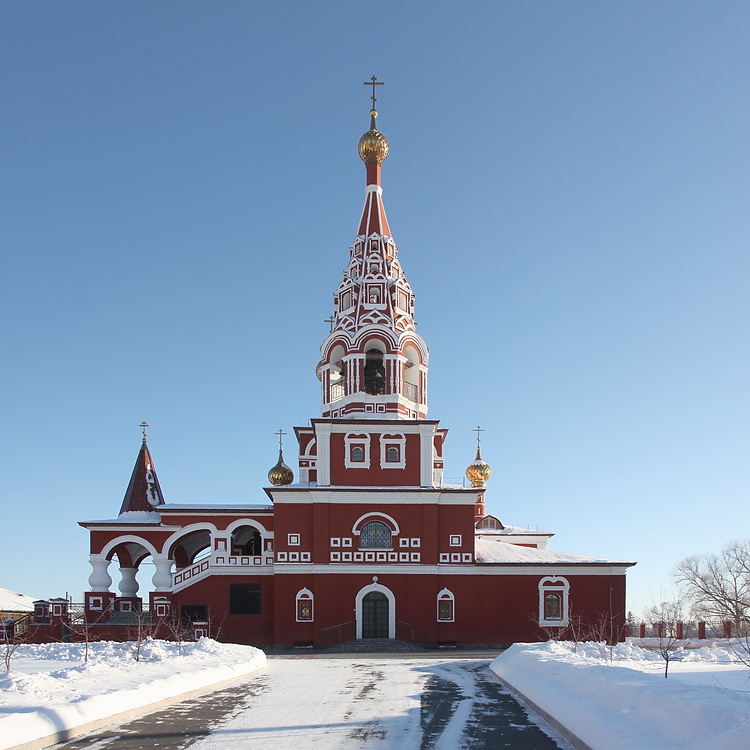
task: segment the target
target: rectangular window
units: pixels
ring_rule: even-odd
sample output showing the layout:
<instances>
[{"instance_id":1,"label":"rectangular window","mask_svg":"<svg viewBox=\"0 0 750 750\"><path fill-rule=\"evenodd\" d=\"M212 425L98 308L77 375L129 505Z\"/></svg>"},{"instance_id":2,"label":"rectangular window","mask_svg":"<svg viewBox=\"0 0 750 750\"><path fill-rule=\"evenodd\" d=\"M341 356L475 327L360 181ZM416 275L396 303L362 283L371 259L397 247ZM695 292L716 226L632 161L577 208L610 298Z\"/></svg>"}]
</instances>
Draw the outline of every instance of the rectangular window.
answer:
<instances>
[{"instance_id":1,"label":"rectangular window","mask_svg":"<svg viewBox=\"0 0 750 750\"><path fill-rule=\"evenodd\" d=\"M230 615L257 615L261 614L261 584L230 584Z\"/></svg>"},{"instance_id":2,"label":"rectangular window","mask_svg":"<svg viewBox=\"0 0 750 750\"><path fill-rule=\"evenodd\" d=\"M308 621L312 620L312 601L306 599L302 599L297 601L297 619L300 621Z\"/></svg>"},{"instance_id":3,"label":"rectangular window","mask_svg":"<svg viewBox=\"0 0 750 750\"><path fill-rule=\"evenodd\" d=\"M561 599L561 595L557 593L546 593L544 601L544 615L546 620L562 620Z\"/></svg>"},{"instance_id":4,"label":"rectangular window","mask_svg":"<svg viewBox=\"0 0 750 750\"><path fill-rule=\"evenodd\" d=\"M453 600L441 600L439 603L439 610L438 619L442 621L453 621Z\"/></svg>"},{"instance_id":5,"label":"rectangular window","mask_svg":"<svg viewBox=\"0 0 750 750\"><path fill-rule=\"evenodd\" d=\"M189 626L193 621L206 622L208 619L208 611L206 605L182 605L180 609L180 618L183 626Z\"/></svg>"}]
</instances>

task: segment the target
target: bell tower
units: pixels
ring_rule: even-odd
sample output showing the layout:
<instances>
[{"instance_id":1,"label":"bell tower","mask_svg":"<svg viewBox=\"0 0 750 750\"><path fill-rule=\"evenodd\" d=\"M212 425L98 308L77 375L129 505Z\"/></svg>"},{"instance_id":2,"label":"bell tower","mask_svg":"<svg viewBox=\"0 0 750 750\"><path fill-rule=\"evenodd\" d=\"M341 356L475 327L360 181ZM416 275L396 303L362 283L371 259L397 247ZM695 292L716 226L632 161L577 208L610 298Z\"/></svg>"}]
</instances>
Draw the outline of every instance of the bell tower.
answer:
<instances>
[{"instance_id":1,"label":"bell tower","mask_svg":"<svg viewBox=\"0 0 750 750\"><path fill-rule=\"evenodd\" d=\"M389 152L389 140L377 129L376 86L383 84L374 77L367 84L373 88L370 128L359 140L358 151L366 170L365 200L357 234L350 250L349 263L334 296L334 308L330 334L323 343L317 373L322 385L322 417L336 419L425 419L427 414L428 348L414 326L414 295L398 260L398 251L389 227L382 199L381 168Z\"/></svg>"}]
</instances>

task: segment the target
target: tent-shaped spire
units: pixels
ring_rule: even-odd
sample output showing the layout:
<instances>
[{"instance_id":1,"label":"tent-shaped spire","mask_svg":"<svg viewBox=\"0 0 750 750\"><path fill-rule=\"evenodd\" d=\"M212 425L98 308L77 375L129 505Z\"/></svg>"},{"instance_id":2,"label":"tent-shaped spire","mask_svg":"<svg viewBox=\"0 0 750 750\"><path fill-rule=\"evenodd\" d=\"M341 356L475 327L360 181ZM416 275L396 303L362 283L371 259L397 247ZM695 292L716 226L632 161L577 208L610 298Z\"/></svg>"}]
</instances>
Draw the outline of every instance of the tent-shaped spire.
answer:
<instances>
[{"instance_id":1,"label":"tent-shaped spire","mask_svg":"<svg viewBox=\"0 0 750 750\"><path fill-rule=\"evenodd\" d=\"M120 511L120 514L132 511L153 511L157 506L165 504L152 459L147 444L144 427L144 435L142 443Z\"/></svg>"}]
</instances>

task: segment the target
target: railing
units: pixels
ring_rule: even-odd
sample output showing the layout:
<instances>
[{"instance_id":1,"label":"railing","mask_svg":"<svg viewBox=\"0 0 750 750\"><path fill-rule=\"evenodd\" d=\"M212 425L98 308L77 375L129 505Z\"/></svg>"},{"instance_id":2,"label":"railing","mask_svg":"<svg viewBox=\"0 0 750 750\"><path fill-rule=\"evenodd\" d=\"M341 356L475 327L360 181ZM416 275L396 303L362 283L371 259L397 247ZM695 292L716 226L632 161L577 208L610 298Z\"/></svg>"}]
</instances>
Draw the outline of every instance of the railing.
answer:
<instances>
[{"instance_id":1,"label":"railing","mask_svg":"<svg viewBox=\"0 0 750 750\"><path fill-rule=\"evenodd\" d=\"M343 399L345 395L345 387L343 382L336 382L330 384L330 403Z\"/></svg>"},{"instance_id":2,"label":"railing","mask_svg":"<svg viewBox=\"0 0 750 750\"><path fill-rule=\"evenodd\" d=\"M346 641L354 640L356 635L356 627L355 622L351 621L327 628L321 630L321 647L330 647Z\"/></svg>"},{"instance_id":3,"label":"railing","mask_svg":"<svg viewBox=\"0 0 750 750\"><path fill-rule=\"evenodd\" d=\"M226 553L215 553L191 565L173 572L171 585L176 586L184 583L206 572L209 568L226 567L252 567L269 566L273 564L273 552L267 552L262 555L230 555Z\"/></svg>"},{"instance_id":4,"label":"railing","mask_svg":"<svg viewBox=\"0 0 750 750\"><path fill-rule=\"evenodd\" d=\"M435 639L433 633L429 629L417 627L405 622L396 622L396 639L425 647L433 647L435 644Z\"/></svg>"},{"instance_id":5,"label":"railing","mask_svg":"<svg viewBox=\"0 0 750 750\"><path fill-rule=\"evenodd\" d=\"M403 385L404 389L404 394L406 398L414 402L418 402L418 386L410 383L405 382Z\"/></svg>"}]
</instances>

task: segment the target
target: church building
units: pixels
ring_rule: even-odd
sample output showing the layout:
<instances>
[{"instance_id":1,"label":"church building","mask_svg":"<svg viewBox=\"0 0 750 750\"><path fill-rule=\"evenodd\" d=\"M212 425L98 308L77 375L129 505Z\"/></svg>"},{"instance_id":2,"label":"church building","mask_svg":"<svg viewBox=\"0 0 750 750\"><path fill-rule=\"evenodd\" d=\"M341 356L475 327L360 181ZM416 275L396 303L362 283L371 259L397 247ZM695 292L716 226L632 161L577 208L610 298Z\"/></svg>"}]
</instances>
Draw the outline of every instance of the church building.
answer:
<instances>
[{"instance_id":1,"label":"church building","mask_svg":"<svg viewBox=\"0 0 750 750\"><path fill-rule=\"evenodd\" d=\"M296 429L296 471L285 465L280 430L278 462L270 471L262 503L238 505L165 503L145 434L118 517L109 520L80 522L90 533L90 589L84 596L88 622L114 625L123 614L144 608L136 573L145 560L153 561L152 590L147 593L151 618L200 624L200 631L222 640L257 645L326 647L354 639L396 639L422 644L496 645L543 640L567 627L606 627L606 638L621 640L625 618L625 579L630 562L548 550L549 533L511 526L485 512L485 491L491 468L482 460L478 437L476 459L468 466L466 485L449 484L442 478L447 429L428 415L429 348L416 330L414 294L402 268L384 208L381 169L390 149L386 137L378 130L374 78L370 129L360 138L358 150L366 172L365 203L343 276L334 293L330 335L323 341L317 370L322 396L321 414Z\"/></svg>"}]
</instances>

